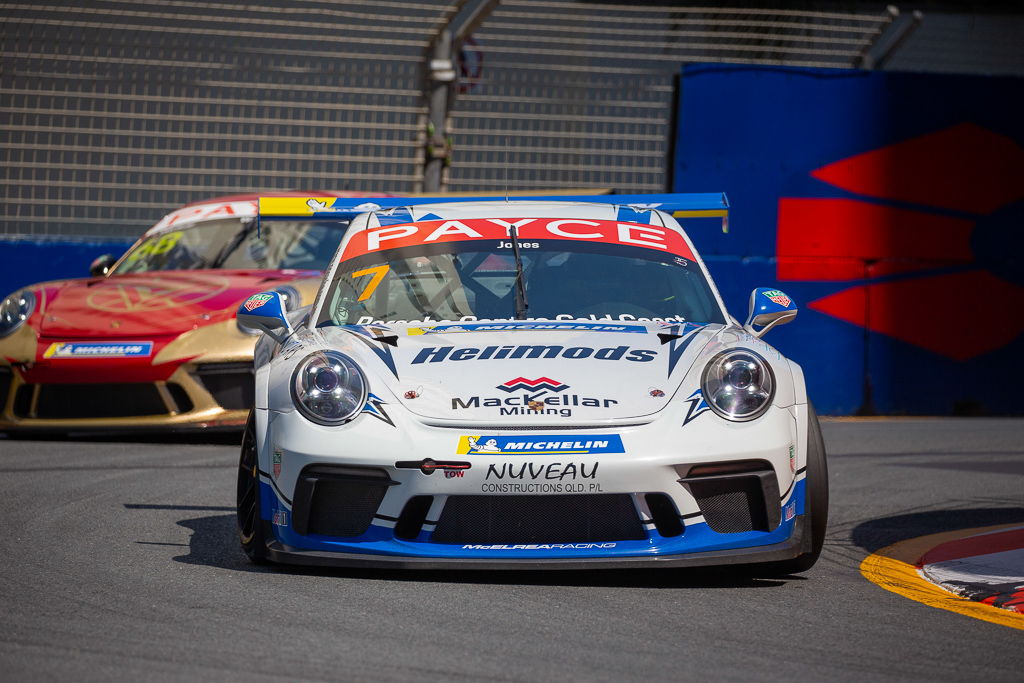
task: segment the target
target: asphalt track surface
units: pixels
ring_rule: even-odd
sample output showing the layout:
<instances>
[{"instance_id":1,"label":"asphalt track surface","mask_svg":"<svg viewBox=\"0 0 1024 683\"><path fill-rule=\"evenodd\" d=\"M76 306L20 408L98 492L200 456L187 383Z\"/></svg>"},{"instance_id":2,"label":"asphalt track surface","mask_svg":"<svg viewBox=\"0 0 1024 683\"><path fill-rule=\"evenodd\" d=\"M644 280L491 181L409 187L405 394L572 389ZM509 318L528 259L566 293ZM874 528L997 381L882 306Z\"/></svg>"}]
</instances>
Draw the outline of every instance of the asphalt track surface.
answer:
<instances>
[{"instance_id":1,"label":"asphalt track surface","mask_svg":"<svg viewBox=\"0 0 1024 683\"><path fill-rule=\"evenodd\" d=\"M0 440L0 558L0 675L4 681L67 680L127 681L318 680L779 680L1022 680L1024 641L1021 631L923 605L882 589L861 576L857 566L871 551L907 538L954 529L1024 522L1024 419L961 419L830 421L823 424L832 477L831 523L821 561L805 575L772 580L730 571L650 571L519 573L365 571L252 567L235 544L233 506L237 449L229 440Z\"/></svg>"}]
</instances>

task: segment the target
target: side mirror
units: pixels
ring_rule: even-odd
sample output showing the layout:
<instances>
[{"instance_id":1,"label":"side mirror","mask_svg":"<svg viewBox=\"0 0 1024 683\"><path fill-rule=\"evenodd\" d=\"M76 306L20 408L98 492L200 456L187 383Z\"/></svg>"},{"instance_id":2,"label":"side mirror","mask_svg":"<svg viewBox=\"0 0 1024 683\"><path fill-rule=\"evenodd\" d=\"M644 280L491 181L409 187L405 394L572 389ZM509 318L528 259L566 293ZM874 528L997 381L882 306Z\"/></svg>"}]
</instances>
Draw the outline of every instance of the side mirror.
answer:
<instances>
[{"instance_id":1,"label":"side mirror","mask_svg":"<svg viewBox=\"0 0 1024 683\"><path fill-rule=\"evenodd\" d=\"M278 291L269 291L251 295L237 308L236 317L239 325L248 328L262 331L275 340L278 344L282 344L294 331L288 320L284 298Z\"/></svg>"},{"instance_id":2,"label":"side mirror","mask_svg":"<svg viewBox=\"0 0 1024 683\"><path fill-rule=\"evenodd\" d=\"M790 322L796 317L798 310L792 299L780 290L765 288L755 288L750 294L748 317L743 328L756 337L761 337L774 326ZM760 326L759 330L754 326Z\"/></svg>"},{"instance_id":3,"label":"side mirror","mask_svg":"<svg viewBox=\"0 0 1024 683\"><path fill-rule=\"evenodd\" d=\"M103 277L107 275L117 260L117 257L108 253L100 256L93 260L89 268L90 275L94 277Z\"/></svg>"}]
</instances>

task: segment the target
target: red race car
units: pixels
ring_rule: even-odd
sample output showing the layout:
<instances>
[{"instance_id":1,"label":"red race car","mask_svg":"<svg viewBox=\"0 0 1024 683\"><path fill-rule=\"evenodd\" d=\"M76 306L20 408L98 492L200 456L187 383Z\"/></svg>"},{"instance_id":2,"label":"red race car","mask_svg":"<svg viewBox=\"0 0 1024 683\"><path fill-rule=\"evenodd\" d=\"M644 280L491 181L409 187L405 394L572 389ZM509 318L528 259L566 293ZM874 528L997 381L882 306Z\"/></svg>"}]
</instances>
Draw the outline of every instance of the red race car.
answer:
<instances>
[{"instance_id":1,"label":"red race car","mask_svg":"<svg viewBox=\"0 0 1024 683\"><path fill-rule=\"evenodd\" d=\"M234 311L252 294L268 290L280 291L290 311L311 304L322 275L345 231L347 221L257 223L257 194L219 198L190 204L167 215L139 239L119 260L107 255L94 261L90 278L46 282L26 287L0 301L0 431L31 431L74 432L92 430L242 428L253 400L252 358L258 332L238 324ZM352 215L377 208L369 194L326 191L318 196L347 198Z\"/></svg>"}]
</instances>

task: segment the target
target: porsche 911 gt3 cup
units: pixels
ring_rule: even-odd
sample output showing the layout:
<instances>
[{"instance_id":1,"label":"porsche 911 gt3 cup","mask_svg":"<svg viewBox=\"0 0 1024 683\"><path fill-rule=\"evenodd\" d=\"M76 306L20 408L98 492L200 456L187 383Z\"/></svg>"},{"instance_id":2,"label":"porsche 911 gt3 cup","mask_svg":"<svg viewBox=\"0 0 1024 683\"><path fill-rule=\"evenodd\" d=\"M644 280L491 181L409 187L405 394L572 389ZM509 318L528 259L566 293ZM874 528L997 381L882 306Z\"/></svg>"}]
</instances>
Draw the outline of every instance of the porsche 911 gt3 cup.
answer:
<instances>
[{"instance_id":1,"label":"porsche 911 gt3 cup","mask_svg":"<svg viewBox=\"0 0 1024 683\"><path fill-rule=\"evenodd\" d=\"M354 218L311 307L288 314L278 293L270 291L247 298L236 314L241 323L267 332L256 347L256 402L244 435L238 478L238 525L242 548L255 561L362 566L505 568L669 567L745 562L780 573L807 570L819 557L829 502L825 450L799 367L759 338L772 326L791 321L798 311L789 296L775 288L754 289L744 326L729 315L693 243L673 216L725 215L723 195L654 195L615 199L630 205L548 201L455 202L390 208ZM262 220L330 217L310 202L261 201Z\"/></svg>"},{"instance_id":2,"label":"porsche 911 gt3 cup","mask_svg":"<svg viewBox=\"0 0 1024 683\"><path fill-rule=\"evenodd\" d=\"M341 216L350 218L375 205L360 192L338 192L326 199L336 208L331 222L276 223L272 229L260 230L256 222L257 195L239 195L195 202L170 213L145 233L119 260L108 254L93 262L92 277L32 284L0 300L0 431L76 432L90 430L242 429L252 403L252 360L256 331L236 325L234 313L240 301L261 290L276 289L294 309L311 300L348 223Z\"/></svg>"}]
</instances>

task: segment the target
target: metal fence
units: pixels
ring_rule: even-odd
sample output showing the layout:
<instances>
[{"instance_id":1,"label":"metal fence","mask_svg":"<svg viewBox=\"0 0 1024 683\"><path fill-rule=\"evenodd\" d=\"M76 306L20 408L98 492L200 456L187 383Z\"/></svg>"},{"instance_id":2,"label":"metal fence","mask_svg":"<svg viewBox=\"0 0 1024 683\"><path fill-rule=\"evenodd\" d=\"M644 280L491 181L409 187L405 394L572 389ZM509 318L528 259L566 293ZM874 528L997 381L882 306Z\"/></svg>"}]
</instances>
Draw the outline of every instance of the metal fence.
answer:
<instances>
[{"instance_id":1,"label":"metal fence","mask_svg":"<svg viewBox=\"0 0 1024 683\"><path fill-rule=\"evenodd\" d=\"M0 96L0 235L133 236L168 210L187 202L214 195L278 189L340 189L409 192L421 183L424 145L423 58L432 35L448 22L461 2L372 0L341 3L295 0L284 3L106 0L83 3L38 2L2 4Z\"/></svg>"},{"instance_id":2,"label":"metal fence","mask_svg":"<svg viewBox=\"0 0 1024 683\"><path fill-rule=\"evenodd\" d=\"M45 1L0 4L0 235L132 237L173 207L208 196L275 189L344 189L406 193L422 190L427 144L428 66L435 37L463 10L487 0L290 0L286 2L94 0L88 3ZM674 103L673 78L684 61L833 66L853 66L892 20L890 13L820 12L703 7L653 7L567 0L505 0L493 8L461 51L461 73L442 135L454 142L441 188L458 192L604 186L631 193L666 188Z\"/></svg>"},{"instance_id":3,"label":"metal fence","mask_svg":"<svg viewBox=\"0 0 1024 683\"><path fill-rule=\"evenodd\" d=\"M660 191L666 189L675 94L674 79L685 62L719 62L834 67L854 67L896 16L887 10L872 13L796 11L750 8L628 5L566 0L503 0L476 32L464 51L462 94L455 101L452 118L454 153L447 184L450 190L519 189L538 187L607 187L626 192Z\"/></svg>"}]
</instances>

